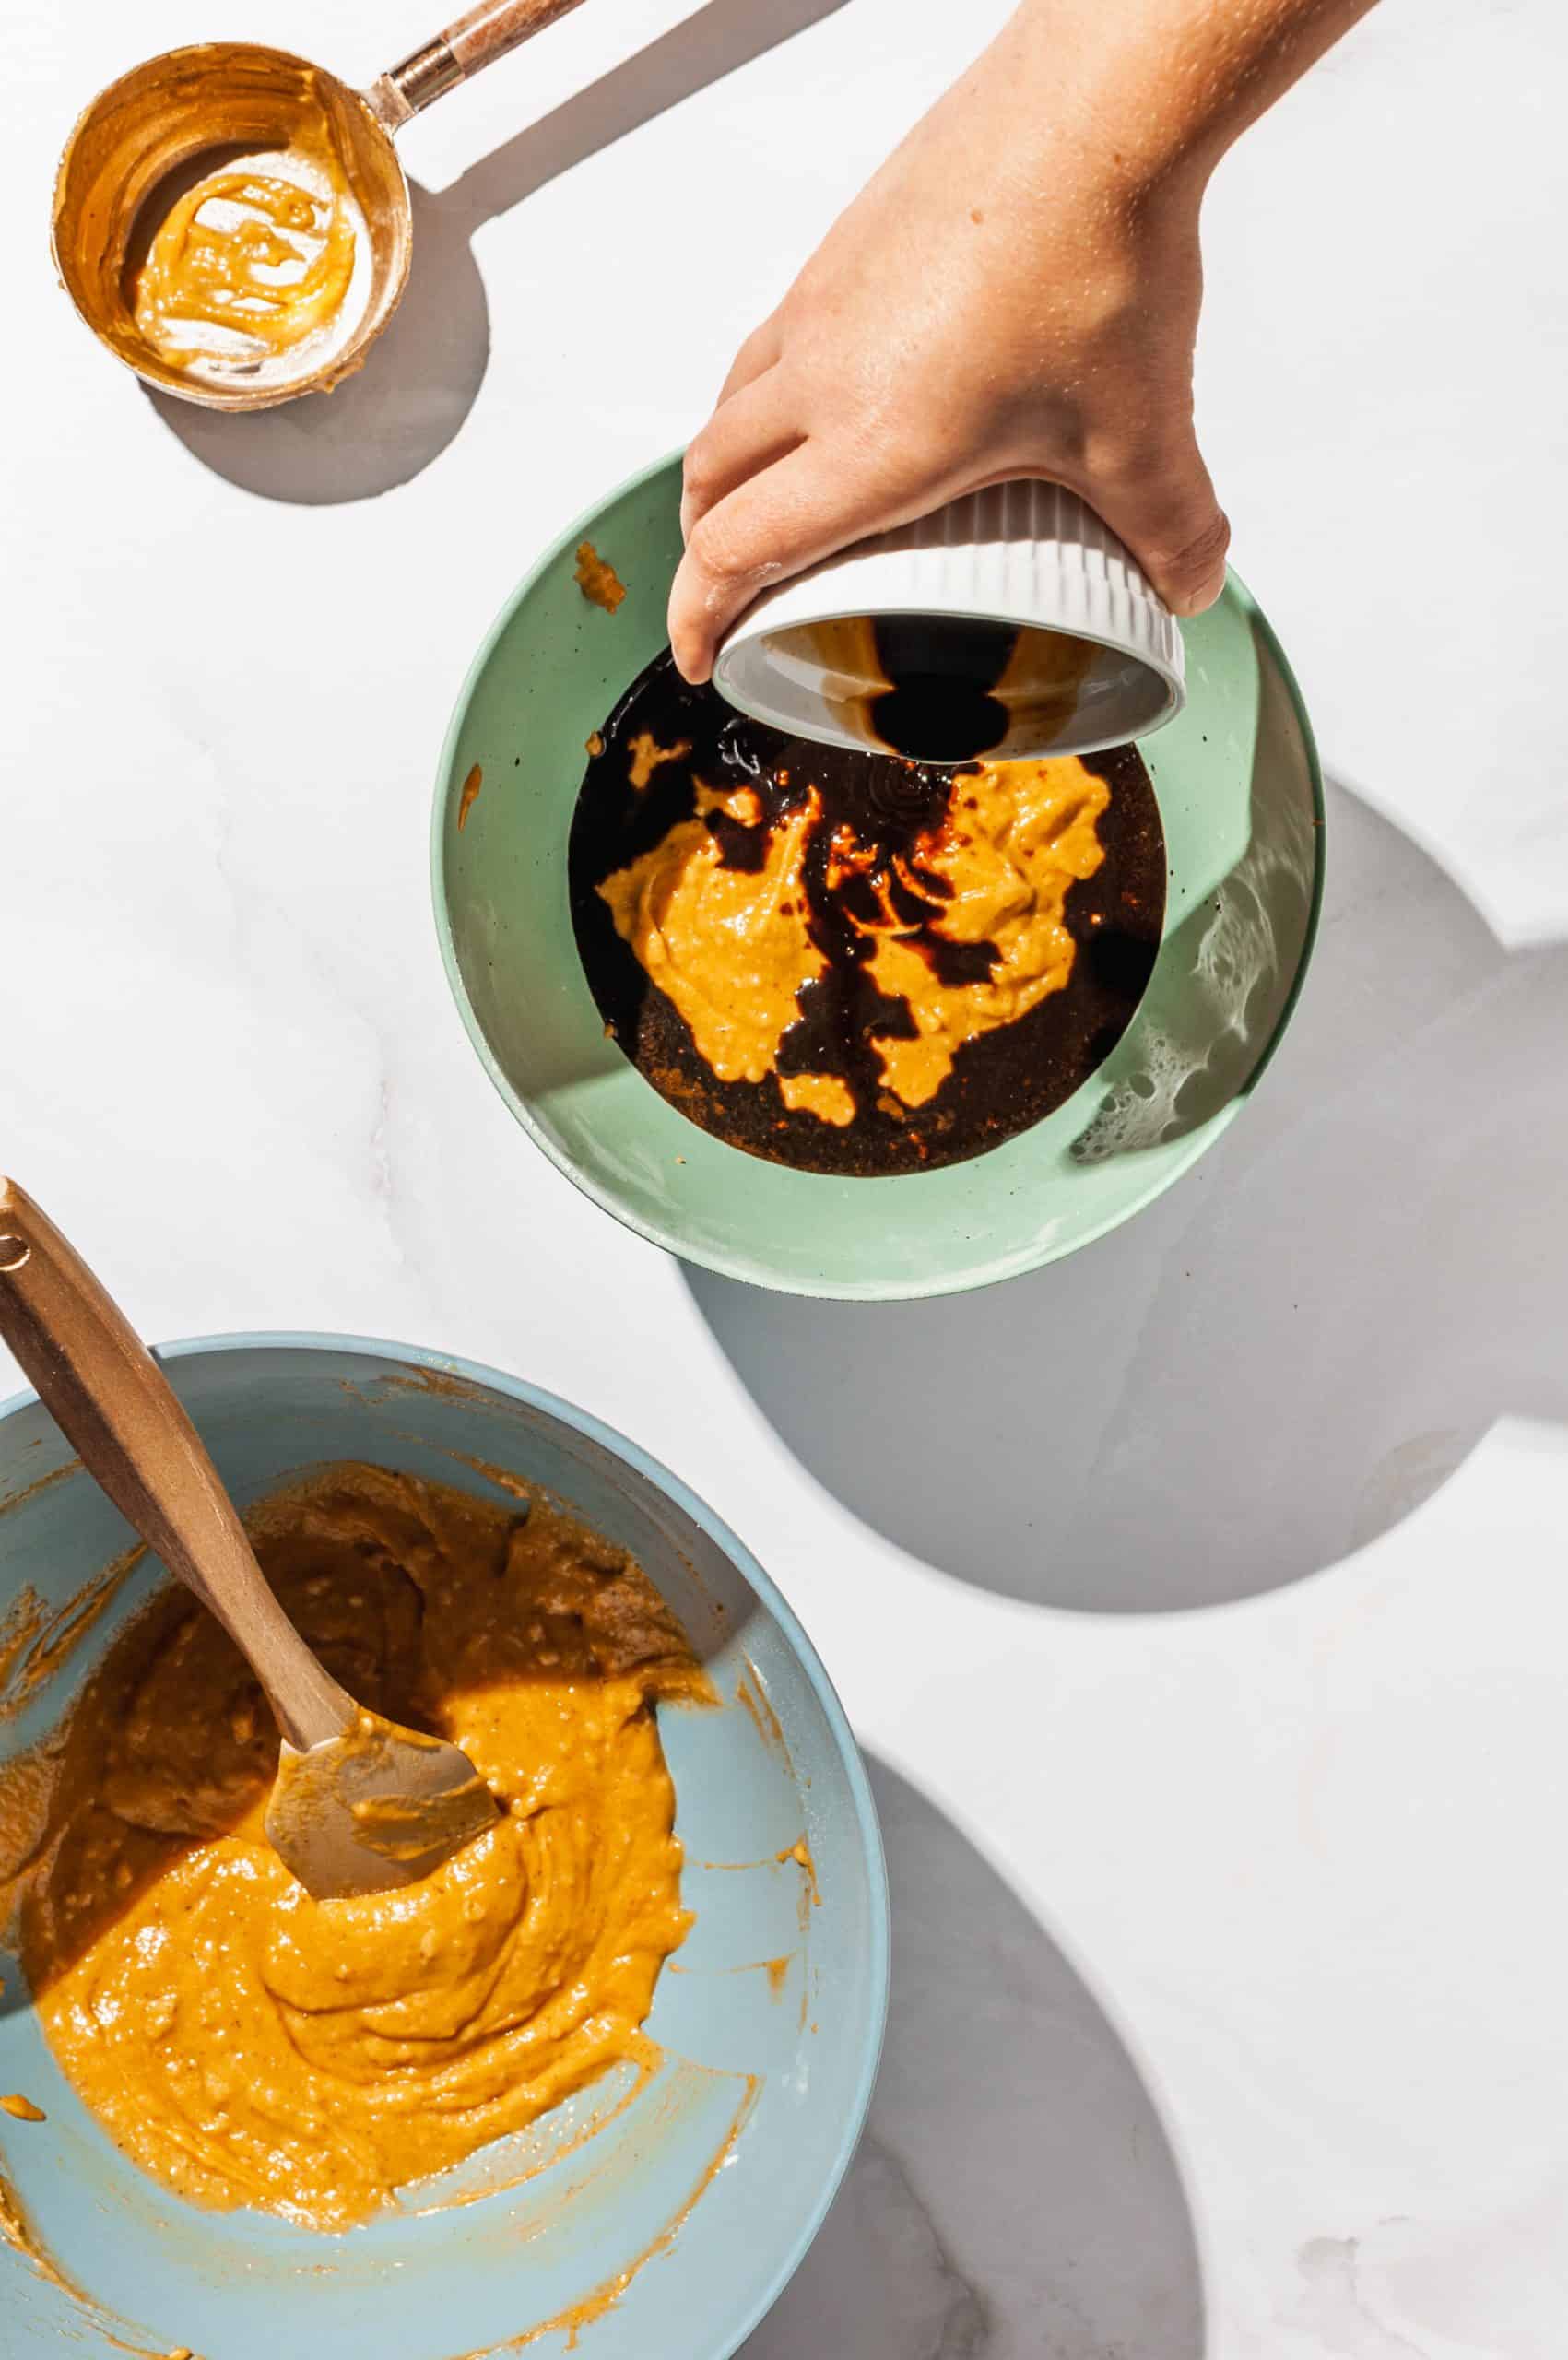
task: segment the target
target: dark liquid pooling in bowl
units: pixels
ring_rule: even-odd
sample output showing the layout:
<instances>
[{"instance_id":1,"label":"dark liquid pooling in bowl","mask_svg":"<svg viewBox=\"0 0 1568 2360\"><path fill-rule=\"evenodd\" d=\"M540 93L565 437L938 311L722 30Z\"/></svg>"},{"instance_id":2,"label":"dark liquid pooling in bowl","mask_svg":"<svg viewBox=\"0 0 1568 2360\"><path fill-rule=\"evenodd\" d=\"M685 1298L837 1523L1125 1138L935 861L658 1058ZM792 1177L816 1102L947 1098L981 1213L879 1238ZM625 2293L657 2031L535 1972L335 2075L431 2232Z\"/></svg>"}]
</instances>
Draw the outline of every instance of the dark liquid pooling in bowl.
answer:
<instances>
[{"instance_id":1,"label":"dark liquid pooling in bowl","mask_svg":"<svg viewBox=\"0 0 1568 2360\"><path fill-rule=\"evenodd\" d=\"M607 1028L654 1088L694 1122L744 1150L808 1170L857 1176L915 1172L971 1157L1032 1126L1073 1093L1112 1050L1137 1009L1158 950L1166 890L1163 838L1149 774L1132 748L1067 761L949 767L810 744L754 723L678 677L666 651L638 678L594 740L568 845L571 903L580 956ZM1077 861L1066 885L1016 850L1027 838L1041 863ZM975 931L975 912L996 914L996 940ZM1056 987L1037 983L1048 951ZM1055 878L1055 903L1031 900ZM720 1072L746 1051L752 1069Z\"/></svg>"}]
</instances>

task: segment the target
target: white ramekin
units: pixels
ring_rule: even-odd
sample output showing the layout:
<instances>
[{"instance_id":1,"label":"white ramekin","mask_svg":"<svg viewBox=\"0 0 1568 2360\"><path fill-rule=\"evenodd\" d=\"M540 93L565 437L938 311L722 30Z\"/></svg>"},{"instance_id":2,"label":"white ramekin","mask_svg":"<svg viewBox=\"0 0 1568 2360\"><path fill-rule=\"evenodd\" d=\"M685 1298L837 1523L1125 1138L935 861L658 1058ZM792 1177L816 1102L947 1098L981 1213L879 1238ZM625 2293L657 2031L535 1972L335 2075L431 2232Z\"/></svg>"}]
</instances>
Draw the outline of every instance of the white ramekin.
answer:
<instances>
[{"instance_id":1,"label":"white ramekin","mask_svg":"<svg viewBox=\"0 0 1568 2360\"><path fill-rule=\"evenodd\" d=\"M1183 646L1177 621L1128 552L1094 512L1073 493L1049 482L1018 479L966 496L906 526L863 541L760 596L725 637L714 666L714 684L729 702L759 720L814 741L866 749L868 739L842 701L823 694L823 670L793 639L786 654L777 644L780 633L846 618L921 614L976 618L1061 632L1092 641L1105 653L1093 663L1070 719L1052 725L1048 743L1028 742L1028 725L1017 725L993 754L1008 758L1093 751L1145 736L1176 715L1185 702Z\"/></svg>"}]
</instances>

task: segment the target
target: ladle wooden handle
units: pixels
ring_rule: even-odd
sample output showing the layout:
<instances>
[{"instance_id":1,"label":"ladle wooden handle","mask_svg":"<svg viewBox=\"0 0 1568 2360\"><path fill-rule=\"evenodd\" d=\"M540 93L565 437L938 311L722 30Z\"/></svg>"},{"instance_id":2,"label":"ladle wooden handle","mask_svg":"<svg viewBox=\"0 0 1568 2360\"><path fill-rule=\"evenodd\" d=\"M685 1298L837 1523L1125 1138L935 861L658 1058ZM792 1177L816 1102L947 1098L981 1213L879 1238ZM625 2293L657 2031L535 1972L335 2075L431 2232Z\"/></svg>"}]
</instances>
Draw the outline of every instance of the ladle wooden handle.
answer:
<instances>
[{"instance_id":1,"label":"ladle wooden handle","mask_svg":"<svg viewBox=\"0 0 1568 2360\"><path fill-rule=\"evenodd\" d=\"M0 1333L86 1467L172 1574L188 1585L227 1628L258 1675L285 1737L301 1751L338 1734L354 1719L356 1705L310 1651L275 1599L209 1456L159 1368L93 1273L44 1213L17 1184L0 1176Z\"/></svg>"},{"instance_id":2,"label":"ladle wooden handle","mask_svg":"<svg viewBox=\"0 0 1568 2360\"><path fill-rule=\"evenodd\" d=\"M395 128L460 81L473 76L580 5L582 0L480 0L477 4L382 77L367 95L387 126Z\"/></svg>"}]
</instances>

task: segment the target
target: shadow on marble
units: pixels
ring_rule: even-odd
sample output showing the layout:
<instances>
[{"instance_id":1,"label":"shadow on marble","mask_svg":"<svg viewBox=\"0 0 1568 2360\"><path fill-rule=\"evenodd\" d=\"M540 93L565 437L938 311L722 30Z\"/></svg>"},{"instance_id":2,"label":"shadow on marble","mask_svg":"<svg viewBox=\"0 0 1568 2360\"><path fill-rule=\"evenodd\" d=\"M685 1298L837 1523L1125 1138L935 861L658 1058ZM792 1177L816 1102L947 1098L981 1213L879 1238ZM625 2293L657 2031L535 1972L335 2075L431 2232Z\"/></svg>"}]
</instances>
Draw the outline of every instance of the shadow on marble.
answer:
<instances>
[{"instance_id":1,"label":"shadow on marble","mask_svg":"<svg viewBox=\"0 0 1568 2360\"><path fill-rule=\"evenodd\" d=\"M1030 2360L1047 2352L1056 2360L1202 2360L1205 2306L1194 2224L1167 2136L1137 2067L1083 1982L1034 1918L962 1835L902 1777L872 1764L892 1885L894 1970L888 2042L866 2140L818 2240L773 2312L744 2348L753 2360Z\"/></svg>"},{"instance_id":2,"label":"shadow on marble","mask_svg":"<svg viewBox=\"0 0 1568 2360\"><path fill-rule=\"evenodd\" d=\"M262 497L301 504L338 503L374 496L414 478L452 442L474 406L489 356L489 303L471 242L477 230L588 158L844 6L842 0L707 0L707 5L559 106L438 194L412 182L414 265L403 303L361 372L330 393L251 415L212 413L155 391L147 395L171 430L211 470Z\"/></svg>"},{"instance_id":3,"label":"shadow on marble","mask_svg":"<svg viewBox=\"0 0 1568 2360\"><path fill-rule=\"evenodd\" d=\"M1056 1608L1145 1612L1209 1605L1257 1594L1315 1573L1397 1522L1438 1489L1501 1414L1568 1422L1568 949L1504 950L1460 888L1428 854L1341 786L1329 789L1327 892L1317 959L1291 1027L1252 1105L1197 1170L1128 1225L1068 1260L990 1291L931 1303L864 1306L793 1300L688 1268L686 1280L713 1332L787 1447L855 1515L925 1564L999 1592Z\"/></svg>"}]
</instances>

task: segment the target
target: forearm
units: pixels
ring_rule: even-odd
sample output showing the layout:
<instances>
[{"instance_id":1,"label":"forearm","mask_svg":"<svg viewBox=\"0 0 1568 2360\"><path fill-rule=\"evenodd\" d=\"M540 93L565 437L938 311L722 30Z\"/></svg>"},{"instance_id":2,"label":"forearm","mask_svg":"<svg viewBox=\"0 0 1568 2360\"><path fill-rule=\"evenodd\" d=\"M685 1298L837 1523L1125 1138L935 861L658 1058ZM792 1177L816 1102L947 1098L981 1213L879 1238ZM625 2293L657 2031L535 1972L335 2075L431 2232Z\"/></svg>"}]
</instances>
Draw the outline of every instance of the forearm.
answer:
<instances>
[{"instance_id":1,"label":"forearm","mask_svg":"<svg viewBox=\"0 0 1568 2360\"><path fill-rule=\"evenodd\" d=\"M1201 186L1226 148L1373 6L1373 0L1024 0L983 63L1000 65L1020 92L1020 124L1032 111L1023 94L1037 100L1053 128L1070 122L1098 144L1101 165L1122 168L1131 184L1147 188L1186 177Z\"/></svg>"}]
</instances>

